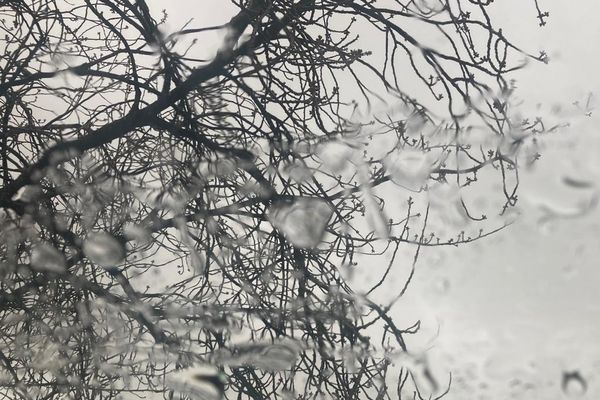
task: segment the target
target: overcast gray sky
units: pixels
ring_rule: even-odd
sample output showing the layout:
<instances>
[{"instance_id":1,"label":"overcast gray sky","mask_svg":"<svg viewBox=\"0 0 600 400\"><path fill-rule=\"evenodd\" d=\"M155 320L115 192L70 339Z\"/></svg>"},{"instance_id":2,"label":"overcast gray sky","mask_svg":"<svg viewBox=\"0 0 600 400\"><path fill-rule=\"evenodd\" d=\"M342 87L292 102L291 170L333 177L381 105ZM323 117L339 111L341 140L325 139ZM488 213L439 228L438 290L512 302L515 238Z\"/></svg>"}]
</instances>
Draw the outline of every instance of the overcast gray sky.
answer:
<instances>
[{"instance_id":1,"label":"overcast gray sky","mask_svg":"<svg viewBox=\"0 0 600 400\"><path fill-rule=\"evenodd\" d=\"M456 249L431 250L421 264L409 300L398 311L399 315L412 307L422 315L429 332L434 332L439 324L439 335L435 340L420 339L433 349L429 351L440 374L452 370L456 380L465 376L470 385L457 384L448 399L474 398L476 393L486 398L547 399L574 398L597 399L600 392L600 273L598 266L600 251L600 213L597 207L579 217L556 219L547 224L539 225L546 208L567 215L594 197L600 183L600 110L585 118L577 116L571 103L576 100L585 101L589 93L596 94L591 103L598 105L600 60L600 2L589 0L578 1L542 0L540 5L551 13L548 26L541 29L523 22L523 15L514 16L514 11L529 1L506 1L497 2L504 10L506 32L515 34L520 44L527 49L546 49L552 61L548 66L533 66L519 73L517 95L526 102L525 107L533 111L540 102L539 115L553 114L553 105L561 104L566 118L574 121L571 129L546 141L541 160L532 171L523 171L520 189L522 217L515 225L486 241ZM567 393L562 392L562 373L577 370L588 382L588 391L579 398L576 388ZM567 176L591 182L593 186L587 189L577 189L564 183Z\"/></svg>"}]
</instances>

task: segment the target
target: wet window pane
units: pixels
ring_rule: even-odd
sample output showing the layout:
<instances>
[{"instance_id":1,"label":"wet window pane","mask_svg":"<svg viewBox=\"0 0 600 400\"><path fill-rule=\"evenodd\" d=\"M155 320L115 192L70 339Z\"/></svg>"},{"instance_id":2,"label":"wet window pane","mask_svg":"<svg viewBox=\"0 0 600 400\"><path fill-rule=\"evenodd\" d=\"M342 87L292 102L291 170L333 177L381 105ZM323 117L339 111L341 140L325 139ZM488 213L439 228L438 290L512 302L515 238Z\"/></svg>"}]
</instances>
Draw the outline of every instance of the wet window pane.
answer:
<instances>
[{"instance_id":1,"label":"wet window pane","mask_svg":"<svg viewBox=\"0 0 600 400\"><path fill-rule=\"evenodd\" d=\"M574 5L556 0L489 1L443 0L325 0L83 1L23 0L0 3L0 398L13 399L519 399L597 399L600 368L597 280L598 193L597 76L600 62L591 49L600 36L597 3L583 0Z\"/></svg>"}]
</instances>

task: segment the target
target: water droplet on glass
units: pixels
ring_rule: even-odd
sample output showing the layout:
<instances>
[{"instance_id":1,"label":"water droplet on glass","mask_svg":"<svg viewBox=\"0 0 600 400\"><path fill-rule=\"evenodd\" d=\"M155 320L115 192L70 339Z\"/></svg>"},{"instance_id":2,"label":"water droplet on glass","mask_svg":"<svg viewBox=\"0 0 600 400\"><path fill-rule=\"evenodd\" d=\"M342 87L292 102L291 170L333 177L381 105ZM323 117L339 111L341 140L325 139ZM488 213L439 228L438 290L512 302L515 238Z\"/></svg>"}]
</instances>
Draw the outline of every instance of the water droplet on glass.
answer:
<instances>
[{"instance_id":1,"label":"water droplet on glass","mask_svg":"<svg viewBox=\"0 0 600 400\"><path fill-rule=\"evenodd\" d=\"M409 149L400 149L392 152L384 159L384 165L390 177L391 181L397 185L413 191L419 191L425 183L429 177L432 169L433 163L429 154L419 150Z\"/></svg>"},{"instance_id":2,"label":"water droplet on glass","mask_svg":"<svg viewBox=\"0 0 600 400\"><path fill-rule=\"evenodd\" d=\"M268 346L258 353L255 353L255 356L253 364L257 367L267 371L282 371L291 368L295 362L297 357L297 349L283 344L273 344Z\"/></svg>"},{"instance_id":3,"label":"water droplet on glass","mask_svg":"<svg viewBox=\"0 0 600 400\"><path fill-rule=\"evenodd\" d=\"M275 343L251 343L238 345L233 348L230 354L224 355L217 355L221 362L231 366L238 366L243 365L255 367L264 371L273 372L288 370L293 367L302 348L296 341L290 340L282 340Z\"/></svg>"},{"instance_id":4,"label":"water droplet on glass","mask_svg":"<svg viewBox=\"0 0 600 400\"><path fill-rule=\"evenodd\" d=\"M450 282L448 278L444 277L440 277L434 281L434 289L436 293L441 295L446 294L449 292L450 286Z\"/></svg>"},{"instance_id":5,"label":"water droplet on glass","mask_svg":"<svg viewBox=\"0 0 600 400\"><path fill-rule=\"evenodd\" d=\"M390 220L386 216L384 211L380 206L372 190L371 185L369 171L367 165L364 163L359 163L356 170L361 189L363 196L362 202L365 208L365 214L370 227L378 237L384 239L389 237L390 231L390 225L386 222Z\"/></svg>"},{"instance_id":6,"label":"water droplet on glass","mask_svg":"<svg viewBox=\"0 0 600 400\"><path fill-rule=\"evenodd\" d=\"M192 269L197 275L201 275L204 273L206 266L206 260L204 256L193 248L190 248L190 252L188 256L188 260L189 264Z\"/></svg>"},{"instance_id":7,"label":"water droplet on glass","mask_svg":"<svg viewBox=\"0 0 600 400\"><path fill-rule=\"evenodd\" d=\"M589 214L597 208L599 197L598 193L594 193L591 197L581 199L573 206L560 207L545 201L533 201L535 202L542 215L538 218L538 224L542 227L553 220L562 219L580 218Z\"/></svg>"},{"instance_id":8,"label":"water droplet on glass","mask_svg":"<svg viewBox=\"0 0 600 400\"><path fill-rule=\"evenodd\" d=\"M389 237L390 231L390 226L387 221L389 221L383 209L382 209L372 193L370 186L366 185L362 185L364 194L363 203L365 207L365 214L370 227L379 239L385 239Z\"/></svg>"},{"instance_id":9,"label":"water droplet on glass","mask_svg":"<svg viewBox=\"0 0 600 400\"><path fill-rule=\"evenodd\" d=\"M323 165L333 173L338 173L344 170L354 153L354 149L347 144L340 141L331 141L319 146L316 153L323 163Z\"/></svg>"},{"instance_id":10,"label":"water droplet on glass","mask_svg":"<svg viewBox=\"0 0 600 400\"><path fill-rule=\"evenodd\" d=\"M578 189L584 189L591 188L595 186L593 182L591 181L577 178L573 178L568 176L564 176L562 180L565 185Z\"/></svg>"},{"instance_id":11,"label":"water droplet on glass","mask_svg":"<svg viewBox=\"0 0 600 400\"><path fill-rule=\"evenodd\" d=\"M448 184L436 184L428 189L428 197L431 208L431 214L439 217L444 226L449 226L457 228L462 228L470 223L470 219L463 205L460 190L456 185Z\"/></svg>"},{"instance_id":12,"label":"water droplet on glass","mask_svg":"<svg viewBox=\"0 0 600 400\"><path fill-rule=\"evenodd\" d=\"M226 381L225 375L212 365L202 365L174 372L167 377L167 385L179 394L193 396L192 398L200 400L218 400L223 398Z\"/></svg>"},{"instance_id":13,"label":"water droplet on glass","mask_svg":"<svg viewBox=\"0 0 600 400\"><path fill-rule=\"evenodd\" d=\"M563 391L567 396L572 397L578 397L582 396L586 393L587 389L587 382L581 375L579 371L564 371L562 375L562 381L561 386Z\"/></svg>"},{"instance_id":14,"label":"water droplet on glass","mask_svg":"<svg viewBox=\"0 0 600 400\"><path fill-rule=\"evenodd\" d=\"M423 113L416 112L407 119L406 124L406 131L412 134L417 134L421 132L429 123L427 119Z\"/></svg>"},{"instance_id":15,"label":"water droplet on glass","mask_svg":"<svg viewBox=\"0 0 600 400\"><path fill-rule=\"evenodd\" d=\"M128 224L123 229L125 236L130 240L136 240L139 244L144 245L150 242L152 238L151 234L150 234L149 230L142 226L137 224Z\"/></svg>"},{"instance_id":16,"label":"water droplet on glass","mask_svg":"<svg viewBox=\"0 0 600 400\"><path fill-rule=\"evenodd\" d=\"M123 260L125 256L125 249L121 243L111 235L105 232L97 232L89 235L83 245L83 251L86 257L95 263L105 268L113 268Z\"/></svg>"},{"instance_id":17,"label":"water droplet on glass","mask_svg":"<svg viewBox=\"0 0 600 400\"><path fill-rule=\"evenodd\" d=\"M161 208L172 211L176 213L182 213L190 199L190 194L186 190L182 189L183 190L175 190L169 191L159 194L157 200L159 200Z\"/></svg>"},{"instance_id":18,"label":"water droplet on glass","mask_svg":"<svg viewBox=\"0 0 600 400\"><path fill-rule=\"evenodd\" d=\"M42 192L40 187L37 185L26 185L19 190L11 200L18 200L26 202L31 202L40 196Z\"/></svg>"},{"instance_id":19,"label":"water droplet on glass","mask_svg":"<svg viewBox=\"0 0 600 400\"><path fill-rule=\"evenodd\" d=\"M412 378L419 389L424 393L432 395L438 392L441 387L440 382L438 382L438 378L434 375L429 361L425 353L421 354L412 354L403 352L401 353L395 354L394 361L403 368L410 371Z\"/></svg>"},{"instance_id":20,"label":"water droplet on glass","mask_svg":"<svg viewBox=\"0 0 600 400\"><path fill-rule=\"evenodd\" d=\"M64 162L68 161L81 154L80 150L70 147L62 149L57 149L50 153L49 158L49 165L55 166Z\"/></svg>"},{"instance_id":21,"label":"water droplet on glass","mask_svg":"<svg viewBox=\"0 0 600 400\"><path fill-rule=\"evenodd\" d=\"M45 271L61 273L66 271L66 261L64 255L54 247L48 244L37 244L32 252L31 260L31 264L33 268L39 271Z\"/></svg>"},{"instance_id":22,"label":"water droplet on glass","mask_svg":"<svg viewBox=\"0 0 600 400\"><path fill-rule=\"evenodd\" d=\"M315 198L298 198L291 201L277 201L268 209L268 218L271 224L278 230L294 245L301 248L312 248L318 245L321 241L328 223L333 213L332 208L323 200Z\"/></svg>"},{"instance_id":23,"label":"water droplet on glass","mask_svg":"<svg viewBox=\"0 0 600 400\"><path fill-rule=\"evenodd\" d=\"M307 181L312 178L312 173L308 167L300 160L295 160L292 162L286 163L281 170L284 176L289 178L298 183L302 183Z\"/></svg>"},{"instance_id":24,"label":"water droplet on glass","mask_svg":"<svg viewBox=\"0 0 600 400\"><path fill-rule=\"evenodd\" d=\"M225 177L229 176L235 172L237 168L237 164L235 159L229 158L219 158L208 163L207 167L209 175L217 177Z\"/></svg>"}]
</instances>

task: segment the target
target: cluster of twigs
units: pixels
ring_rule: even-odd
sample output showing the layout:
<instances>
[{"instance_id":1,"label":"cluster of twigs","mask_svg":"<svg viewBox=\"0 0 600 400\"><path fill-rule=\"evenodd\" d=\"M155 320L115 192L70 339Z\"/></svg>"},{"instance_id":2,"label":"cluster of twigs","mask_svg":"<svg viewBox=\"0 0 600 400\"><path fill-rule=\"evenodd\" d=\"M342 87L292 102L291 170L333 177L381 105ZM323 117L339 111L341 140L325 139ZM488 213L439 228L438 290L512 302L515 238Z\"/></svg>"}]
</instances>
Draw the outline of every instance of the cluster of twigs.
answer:
<instances>
[{"instance_id":1,"label":"cluster of twigs","mask_svg":"<svg viewBox=\"0 0 600 400\"><path fill-rule=\"evenodd\" d=\"M379 287L395 263L398 247L465 243L486 235L477 228L474 237L438 238L424 229L430 209L419 193L386 202L406 205L402 215L389 211L374 190L391 186L395 180L383 160L394 150L433 155L422 187L433 184L463 187L475 182L481 169L500 173L508 208L516 202L516 169L520 145L532 126L518 125L507 116L511 86L504 76L523 65L523 57L545 61L545 55L526 55L493 24L491 1L233 0L240 11L224 25L196 28L192 22L175 33L166 34L162 26L168 12L154 16L144 0L42 0L4 1L0 1L0 57L1 181L0 393L7 399L111 399L126 395L174 398L164 379L178 370L202 363L217 365L227 376L225 397L262 399L293 398L379 399L430 396L412 382L410 369L392 369L393 354L407 352L404 336L419 329L395 326L389 306L378 304L353 291L339 273L343 265L354 268L358 254L392 252L386 274L368 293ZM258 368L250 361L235 363L236 343L277 343L285 337L294 356L288 368ZM314 200L323 205L323 230L299 242L294 235L307 235L302 226L292 233L272 222L272 216ZM362 104L391 103L390 117L357 121L353 96ZM205 34L221 31L223 43L208 60L199 54ZM485 126L485 141L473 144L464 133L473 122ZM382 157L368 153L380 136L391 137L393 144ZM319 151L334 142L343 148L336 165ZM475 223L483 219L457 198L466 219ZM437 396L443 395L443 385L433 385ZM510 135L518 129L525 133L517 140ZM231 352L227 361L216 355ZM548 15L538 10L540 22Z\"/></svg>"}]
</instances>

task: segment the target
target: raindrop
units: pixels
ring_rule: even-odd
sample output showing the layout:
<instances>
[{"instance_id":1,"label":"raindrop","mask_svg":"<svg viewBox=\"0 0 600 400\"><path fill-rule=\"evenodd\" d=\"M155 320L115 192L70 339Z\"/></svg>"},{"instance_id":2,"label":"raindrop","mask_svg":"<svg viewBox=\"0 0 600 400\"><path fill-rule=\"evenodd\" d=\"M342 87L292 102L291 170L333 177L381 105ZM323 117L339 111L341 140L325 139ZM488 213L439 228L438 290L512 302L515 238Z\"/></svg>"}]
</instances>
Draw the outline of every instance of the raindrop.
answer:
<instances>
[{"instance_id":1,"label":"raindrop","mask_svg":"<svg viewBox=\"0 0 600 400\"><path fill-rule=\"evenodd\" d=\"M364 162L357 165L357 173L363 195L362 201L365 208L365 213L368 223L375 234L381 239L385 239L389 237L390 231L390 225L386 222L389 221L384 212L380 207L373 193L371 186L368 167Z\"/></svg>"},{"instance_id":2,"label":"raindrop","mask_svg":"<svg viewBox=\"0 0 600 400\"><path fill-rule=\"evenodd\" d=\"M37 185L26 185L19 190L11 200L15 200L27 202L31 202L38 198L42 192L41 193L41 188Z\"/></svg>"},{"instance_id":3,"label":"raindrop","mask_svg":"<svg viewBox=\"0 0 600 400\"><path fill-rule=\"evenodd\" d=\"M396 354L395 359L396 363L410 372L414 381L421 391L432 395L438 392L441 386L433 372L429 361L425 353L421 354L412 354L405 352Z\"/></svg>"},{"instance_id":4,"label":"raindrop","mask_svg":"<svg viewBox=\"0 0 600 400\"><path fill-rule=\"evenodd\" d=\"M444 6L442 2L435 0L420 0L416 2L419 6L421 11L422 10L427 13L431 13L440 12L443 8Z\"/></svg>"},{"instance_id":5,"label":"raindrop","mask_svg":"<svg viewBox=\"0 0 600 400\"><path fill-rule=\"evenodd\" d=\"M237 168L237 164L234 158L221 158L209 162L207 166L209 174L216 177L226 177L231 175L235 172Z\"/></svg>"},{"instance_id":6,"label":"raindrop","mask_svg":"<svg viewBox=\"0 0 600 400\"><path fill-rule=\"evenodd\" d=\"M152 238L151 234L148 229L147 229L141 225L135 224L127 224L123 230L125 235L127 239L137 241L140 245L145 245L150 242Z\"/></svg>"},{"instance_id":7,"label":"raindrop","mask_svg":"<svg viewBox=\"0 0 600 400\"><path fill-rule=\"evenodd\" d=\"M300 160L294 160L293 162L287 163L284 165L281 171L285 176L290 178L294 181L298 183L302 183L307 181L312 178L312 173L308 167Z\"/></svg>"},{"instance_id":8,"label":"raindrop","mask_svg":"<svg viewBox=\"0 0 600 400\"><path fill-rule=\"evenodd\" d=\"M441 295L446 294L449 292L450 286L450 282L448 278L444 277L440 277L434 281L434 289L436 293Z\"/></svg>"},{"instance_id":9,"label":"raindrop","mask_svg":"<svg viewBox=\"0 0 600 400\"><path fill-rule=\"evenodd\" d=\"M353 350L354 349L346 349L348 350L343 351L341 355L344 366L347 369L349 373L354 374L354 373L358 372L359 357L358 356Z\"/></svg>"},{"instance_id":10,"label":"raindrop","mask_svg":"<svg viewBox=\"0 0 600 400\"><path fill-rule=\"evenodd\" d=\"M250 181L246 181L239 189L239 193L248 196L268 197L271 193L268 187L262 184Z\"/></svg>"},{"instance_id":11,"label":"raindrop","mask_svg":"<svg viewBox=\"0 0 600 400\"><path fill-rule=\"evenodd\" d=\"M225 375L215 367L211 365L203 365L189 368L175 372L167 378L167 385L179 394L186 395L190 395L199 400L218 400L223 398L226 381Z\"/></svg>"},{"instance_id":12,"label":"raindrop","mask_svg":"<svg viewBox=\"0 0 600 400\"><path fill-rule=\"evenodd\" d=\"M113 268L125 258L125 250L123 245L111 235L105 232L97 232L89 235L83 245L83 251L86 257L95 263L105 268Z\"/></svg>"},{"instance_id":13,"label":"raindrop","mask_svg":"<svg viewBox=\"0 0 600 400\"><path fill-rule=\"evenodd\" d=\"M31 263L33 268L39 271L46 271L60 273L65 272L66 268L66 261L63 254L53 246L46 244L39 244L32 250Z\"/></svg>"},{"instance_id":14,"label":"raindrop","mask_svg":"<svg viewBox=\"0 0 600 400\"><path fill-rule=\"evenodd\" d=\"M563 391L567 396L572 397L581 397L586 393L587 389L587 382L581 375L579 371L564 371L562 375L562 381L561 386Z\"/></svg>"},{"instance_id":15,"label":"raindrop","mask_svg":"<svg viewBox=\"0 0 600 400\"><path fill-rule=\"evenodd\" d=\"M564 177L563 178L563 183L568 186L578 189L585 189L594 187L594 183L591 181L573 178L571 177L566 176Z\"/></svg>"},{"instance_id":16,"label":"raindrop","mask_svg":"<svg viewBox=\"0 0 600 400\"><path fill-rule=\"evenodd\" d=\"M323 200L316 198L298 198L293 201L277 201L268 209L268 218L271 224L278 230L295 246L301 248L312 248L317 246L321 241L328 223L333 213L332 208Z\"/></svg>"},{"instance_id":17,"label":"raindrop","mask_svg":"<svg viewBox=\"0 0 600 400\"><path fill-rule=\"evenodd\" d=\"M365 207L365 213L370 227L371 227L379 239L388 239L390 232L390 226L387 222L388 220L384 212L380 207L368 186L364 186L364 195L363 203Z\"/></svg>"},{"instance_id":18,"label":"raindrop","mask_svg":"<svg viewBox=\"0 0 600 400\"><path fill-rule=\"evenodd\" d=\"M273 344L254 354L256 357L254 358L253 363L256 367L266 371L282 371L291 368L295 363L297 356L297 349L283 344Z\"/></svg>"},{"instance_id":19,"label":"raindrop","mask_svg":"<svg viewBox=\"0 0 600 400\"><path fill-rule=\"evenodd\" d=\"M471 221L462 203L462 198L460 190L457 186L450 184L436 184L428 188L428 197L432 212L439 216L443 226L451 226L457 228L465 227Z\"/></svg>"},{"instance_id":20,"label":"raindrop","mask_svg":"<svg viewBox=\"0 0 600 400\"><path fill-rule=\"evenodd\" d=\"M77 156L81 153L79 149L74 148L65 146L63 146L59 149L57 148L49 154L49 163L52 167L62 163L70 160Z\"/></svg>"},{"instance_id":21,"label":"raindrop","mask_svg":"<svg viewBox=\"0 0 600 400\"><path fill-rule=\"evenodd\" d=\"M433 166L432 160L428 154L420 150L408 149L401 149L391 152L384 160L384 165L390 176L391 181L397 185L413 191L419 191L425 183L429 177Z\"/></svg>"},{"instance_id":22,"label":"raindrop","mask_svg":"<svg viewBox=\"0 0 600 400\"><path fill-rule=\"evenodd\" d=\"M420 112L416 112L406 120L406 128L407 132L414 134L415 133L420 133L427 126L428 122L427 118L424 114Z\"/></svg>"},{"instance_id":23,"label":"raindrop","mask_svg":"<svg viewBox=\"0 0 600 400\"><path fill-rule=\"evenodd\" d=\"M562 208L545 202L537 202L538 209L541 211L542 215L538 220L538 224L542 226L555 219L563 219L578 218L586 215L592 212L597 208L600 196L598 193L594 193L590 198L581 200L576 203L574 207L566 207Z\"/></svg>"},{"instance_id":24,"label":"raindrop","mask_svg":"<svg viewBox=\"0 0 600 400\"><path fill-rule=\"evenodd\" d=\"M274 372L288 370L293 367L302 348L296 341L290 340L282 340L275 343L255 343L238 345L234 347L230 355L219 356L220 361L230 366L243 365L248 365L269 372Z\"/></svg>"},{"instance_id":25,"label":"raindrop","mask_svg":"<svg viewBox=\"0 0 600 400\"><path fill-rule=\"evenodd\" d=\"M182 213L190 199L190 194L184 189L179 190L173 190L167 191L158 195L157 199L160 203L160 207L166 210L170 210L176 213Z\"/></svg>"},{"instance_id":26,"label":"raindrop","mask_svg":"<svg viewBox=\"0 0 600 400\"><path fill-rule=\"evenodd\" d=\"M206 259L199 252L192 248L190 248L190 252L188 258L189 264L194 272L198 275L202 275L206 268Z\"/></svg>"},{"instance_id":27,"label":"raindrop","mask_svg":"<svg viewBox=\"0 0 600 400\"><path fill-rule=\"evenodd\" d=\"M340 141L329 141L318 147L317 152L318 157L322 160L324 166L332 172L335 173L339 173L344 170L350 160L353 157L354 151L349 145Z\"/></svg>"}]
</instances>

